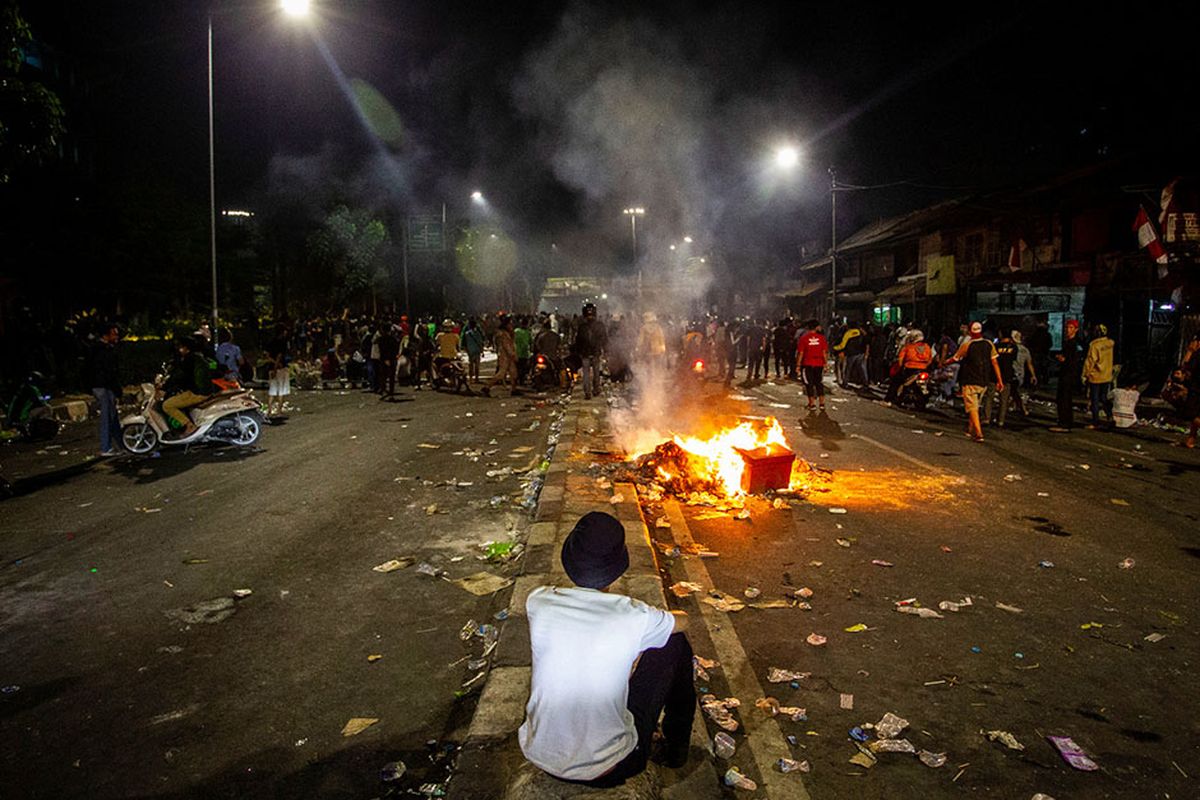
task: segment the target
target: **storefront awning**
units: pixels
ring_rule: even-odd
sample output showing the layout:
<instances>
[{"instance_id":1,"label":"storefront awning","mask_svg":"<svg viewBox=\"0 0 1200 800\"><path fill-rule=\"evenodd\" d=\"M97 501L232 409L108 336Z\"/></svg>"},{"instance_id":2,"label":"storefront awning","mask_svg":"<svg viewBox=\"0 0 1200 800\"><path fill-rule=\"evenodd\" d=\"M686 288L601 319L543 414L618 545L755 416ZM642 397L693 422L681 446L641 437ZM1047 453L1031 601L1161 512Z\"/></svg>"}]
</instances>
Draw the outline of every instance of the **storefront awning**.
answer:
<instances>
[{"instance_id":1,"label":"storefront awning","mask_svg":"<svg viewBox=\"0 0 1200 800\"><path fill-rule=\"evenodd\" d=\"M926 294L925 272L914 275L904 276L895 284L886 288L875 295L874 301L884 303L901 302L905 301L912 302L915 297L924 298Z\"/></svg>"}]
</instances>

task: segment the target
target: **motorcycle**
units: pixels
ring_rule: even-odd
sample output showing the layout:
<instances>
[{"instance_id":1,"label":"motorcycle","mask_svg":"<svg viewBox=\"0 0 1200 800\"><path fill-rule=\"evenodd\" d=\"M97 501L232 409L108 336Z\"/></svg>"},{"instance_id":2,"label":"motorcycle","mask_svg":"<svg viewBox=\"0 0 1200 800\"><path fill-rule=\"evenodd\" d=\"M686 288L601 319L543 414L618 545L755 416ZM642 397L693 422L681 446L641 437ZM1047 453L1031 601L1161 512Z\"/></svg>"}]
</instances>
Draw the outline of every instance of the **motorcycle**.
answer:
<instances>
[{"instance_id":1,"label":"motorcycle","mask_svg":"<svg viewBox=\"0 0 1200 800\"><path fill-rule=\"evenodd\" d=\"M213 380L219 391L186 411L198 428L190 436L178 438L164 438L165 434L174 430L172 421L163 413L159 404L161 377L155 383L142 384L138 396L139 410L121 418L121 441L126 450L136 455L147 455L162 446L188 445L210 442L246 447L254 445L260 437L265 421L260 404L249 389L243 388L237 381Z\"/></svg>"},{"instance_id":2,"label":"motorcycle","mask_svg":"<svg viewBox=\"0 0 1200 800\"><path fill-rule=\"evenodd\" d=\"M435 373L432 385L435 390L446 388L459 392L464 391L469 395L474 394L470 388L467 373L458 359L438 358L435 361Z\"/></svg>"},{"instance_id":3,"label":"motorcycle","mask_svg":"<svg viewBox=\"0 0 1200 800\"><path fill-rule=\"evenodd\" d=\"M52 408L49 403L50 395L44 394L37 384L45 379L40 373L34 372L19 387L12 398L6 410L6 421L8 426L16 429L23 438L32 441L41 441L51 439L59 432L60 424L54 417Z\"/></svg>"},{"instance_id":4,"label":"motorcycle","mask_svg":"<svg viewBox=\"0 0 1200 800\"><path fill-rule=\"evenodd\" d=\"M931 394L931 376L928 370L921 370L908 377L901 385L897 394L897 405L909 406L918 411L926 410Z\"/></svg>"},{"instance_id":5,"label":"motorcycle","mask_svg":"<svg viewBox=\"0 0 1200 800\"><path fill-rule=\"evenodd\" d=\"M570 366L563 360L540 353L534 359L530 381L533 388L538 391L546 391L561 387L569 391L573 384L574 376Z\"/></svg>"}]
</instances>

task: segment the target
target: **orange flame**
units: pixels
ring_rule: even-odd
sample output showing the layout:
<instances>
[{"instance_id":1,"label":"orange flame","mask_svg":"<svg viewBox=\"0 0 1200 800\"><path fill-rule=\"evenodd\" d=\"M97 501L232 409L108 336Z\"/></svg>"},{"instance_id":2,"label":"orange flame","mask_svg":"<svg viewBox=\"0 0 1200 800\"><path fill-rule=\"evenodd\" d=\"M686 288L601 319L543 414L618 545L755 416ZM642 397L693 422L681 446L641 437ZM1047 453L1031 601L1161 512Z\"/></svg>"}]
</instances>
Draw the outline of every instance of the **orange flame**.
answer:
<instances>
[{"instance_id":1,"label":"orange flame","mask_svg":"<svg viewBox=\"0 0 1200 800\"><path fill-rule=\"evenodd\" d=\"M689 436L673 436L674 442L693 457L693 466L702 477L715 481L727 496L736 496L744 494L741 483L746 464L738 450L753 450L774 445L789 448L781 425L775 418L768 418L762 427L748 421L721 431L705 439Z\"/></svg>"}]
</instances>

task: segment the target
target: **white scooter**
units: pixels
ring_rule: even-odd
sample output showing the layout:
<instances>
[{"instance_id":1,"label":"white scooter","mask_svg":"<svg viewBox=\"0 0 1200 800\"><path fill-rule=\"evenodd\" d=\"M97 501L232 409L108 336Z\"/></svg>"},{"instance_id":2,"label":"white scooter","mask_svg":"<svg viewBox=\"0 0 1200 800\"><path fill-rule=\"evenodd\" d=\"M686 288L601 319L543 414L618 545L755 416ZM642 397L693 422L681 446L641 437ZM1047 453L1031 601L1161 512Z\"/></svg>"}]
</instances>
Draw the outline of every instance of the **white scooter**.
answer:
<instances>
[{"instance_id":1,"label":"white scooter","mask_svg":"<svg viewBox=\"0 0 1200 800\"><path fill-rule=\"evenodd\" d=\"M164 438L164 434L173 433L170 423L158 404L160 390L157 384L142 384L139 395L140 411L121 418L121 441L126 450L139 456L155 451L160 446L185 446L207 442L223 443L243 447L253 446L260 437L265 421L260 409L261 405L250 391L233 382L213 381L222 389L203 402L186 410L197 427L190 436L178 438L170 437Z\"/></svg>"}]
</instances>

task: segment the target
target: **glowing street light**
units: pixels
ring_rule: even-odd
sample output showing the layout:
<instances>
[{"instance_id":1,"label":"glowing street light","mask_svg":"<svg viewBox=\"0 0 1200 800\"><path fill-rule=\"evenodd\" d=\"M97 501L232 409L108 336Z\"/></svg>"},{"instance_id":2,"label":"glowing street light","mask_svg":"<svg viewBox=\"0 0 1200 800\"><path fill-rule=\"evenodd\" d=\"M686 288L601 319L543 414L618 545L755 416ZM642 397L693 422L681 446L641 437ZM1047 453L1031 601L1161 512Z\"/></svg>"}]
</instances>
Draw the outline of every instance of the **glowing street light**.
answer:
<instances>
[{"instance_id":1,"label":"glowing street light","mask_svg":"<svg viewBox=\"0 0 1200 800\"><path fill-rule=\"evenodd\" d=\"M295 17L302 17L307 16L310 10L310 4L309 0L281 0L281 6L283 10L288 16Z\"/></svg>"},{"instance_id":2,"label":"glowing street light","mask_svg":"<svg viewBox=\"0 0 1200 800\"><path fill-rule=\"evenodd\" d=\"M477 204L481 204L481 205L485 202L484 197L482 192L478 190L474 190L470 196L472 201Z\"/></svg>"},{"instance_id":3,"label":"glowing street light","mask_svg":"<svg viewBox=\"0 0 1200 800\"><path fill-rule=\"evenodd\" d=\"M677 246L673 243L669 245L669 249L674 252L677 248Z\"/></svg>"},{"instance_id":4,"label":"glowing street light","mask_svg":"<svg viewBox=\"0 0 1200 800\"><path fill-rule=\"evenodd\" d=\"M684 242L690 244L694 241L693 240L691 236L684 236L683 239Z\"/></svg>"},{"instance_id":5,"label":"glowing street light","mask_svg":"<svg viewBox=\"0 0 1200 800\"><path fill-rule=\"evenodd\" d=\"M777 148L775 154L775 162L778 167L785 169L791 169L797 166L800 160L800 150L794 146L787 145Z\"/></svg>"}]
</instances>

